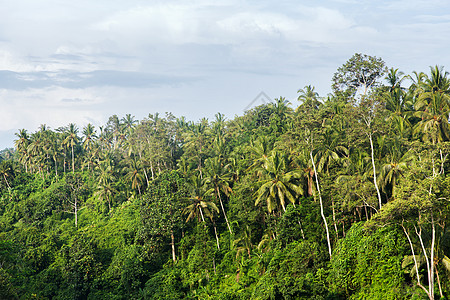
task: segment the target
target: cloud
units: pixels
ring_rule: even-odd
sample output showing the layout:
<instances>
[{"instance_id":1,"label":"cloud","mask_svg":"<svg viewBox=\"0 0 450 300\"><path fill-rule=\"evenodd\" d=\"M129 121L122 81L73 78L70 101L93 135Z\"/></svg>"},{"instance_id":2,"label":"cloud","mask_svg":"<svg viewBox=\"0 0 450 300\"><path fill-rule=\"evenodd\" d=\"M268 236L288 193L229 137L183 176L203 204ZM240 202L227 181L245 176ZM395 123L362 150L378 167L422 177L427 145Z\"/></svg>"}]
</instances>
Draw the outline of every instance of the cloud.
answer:
<instances>
[{"instance_id":1,"label":"cloud","mask_svg":"<svg viewBox=\"0 0 450 300\"><path fill-rule=\"evenodd\" d=\"M127 72L111 70L101 70L89 72L78 72L67 70L58 72L25 72L21 73L9 71L0 71L0 89L22 90L26 89L35 88L61 87L74 89L94 87L111 86L137 88L147 88L159 86L169 86L189 83L199 79L194 77L186 77L174 75L173 76L140 72Z\"/></svg>"}]
</instances>

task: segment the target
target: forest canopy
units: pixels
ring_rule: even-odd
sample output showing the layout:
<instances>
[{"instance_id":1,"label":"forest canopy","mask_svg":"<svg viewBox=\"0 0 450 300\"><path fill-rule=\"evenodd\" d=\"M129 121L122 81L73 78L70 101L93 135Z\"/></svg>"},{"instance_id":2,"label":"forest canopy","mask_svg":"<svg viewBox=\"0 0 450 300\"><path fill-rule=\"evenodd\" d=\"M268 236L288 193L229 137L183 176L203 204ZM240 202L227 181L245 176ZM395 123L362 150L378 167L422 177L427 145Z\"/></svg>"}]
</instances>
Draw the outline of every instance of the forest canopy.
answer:
<instances>
[{"instance_id":1,"label":"forest canopy","mask_svg":"<svg viewBox=\"0 0 450 300\"><path fill-rule=\"evenodd\" d=\"M213 120L190 121L170 114L151 113L139 121L129 113L122 117L113 114L103 126L69 124L56 130L43 125L36 131L17 130L14 149L2 151L0 166L0 299L443 299L450 295L450 241L446 225L449 214L450 92L450 78L442 66L432 66L428 71L406 74L395 68L388 68L381 58L356 53L332 77L332 93L322 98L311 84L299 89L297 99L276 98L273 102L252 108L243 115L229 119L219 112Z\"/></svg>"}]
</instances>

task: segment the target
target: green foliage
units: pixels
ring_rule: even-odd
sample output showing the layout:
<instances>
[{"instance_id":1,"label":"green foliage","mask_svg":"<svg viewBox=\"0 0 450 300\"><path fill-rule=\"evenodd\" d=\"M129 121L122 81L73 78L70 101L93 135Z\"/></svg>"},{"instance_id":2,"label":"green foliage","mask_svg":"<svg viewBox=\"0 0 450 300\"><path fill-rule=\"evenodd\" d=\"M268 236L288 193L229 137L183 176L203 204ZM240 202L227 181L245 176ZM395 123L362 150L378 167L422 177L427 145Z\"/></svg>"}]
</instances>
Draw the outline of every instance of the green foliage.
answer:
<instances>
[{"instance_id":1,"label":"green foliage","mask_svg":"<svg viewBox=\"0 0 450 300\"><path fill-rule=\"evenodd\" d=\"M16 135L15 152L2 151L0 161L0 299L410 299L448 297L450 289L449 271L450 243L447 223L449 214L449 133L450 81L442 67L433 67L430 75L414 72L412 76L405 76L395 68L390 69L384 86L381 81L386 67L381 59L356 53L333 77L333 93L322 99L309 84L299 91L300 106L296 108L283 96L228 120L219 112L211 122L205 118L195 122L156 113L138 122L132 115L112 116L104 127L96 128L89 123L81 132L76 124L52 130L43 125L34 134L22 129Z\"/></svg>"},{"instance_id":2,"label":"green foliage","mask_svg":"<svg viewBox=\"0 0 450 300\"><path fill-rule=\"evenodd\" d=\"M407 253L405 238L402 233L396 228L390 227L375 229L374 233L366 231L362 223L357 223L347 232L346 237L340 240L335 250L331 262L332 269L329 280L333 291L346 296L352 299L403 299L412 291L406 284L402 269L402 264L403 256Z\"/></svg>"}]
</instances>

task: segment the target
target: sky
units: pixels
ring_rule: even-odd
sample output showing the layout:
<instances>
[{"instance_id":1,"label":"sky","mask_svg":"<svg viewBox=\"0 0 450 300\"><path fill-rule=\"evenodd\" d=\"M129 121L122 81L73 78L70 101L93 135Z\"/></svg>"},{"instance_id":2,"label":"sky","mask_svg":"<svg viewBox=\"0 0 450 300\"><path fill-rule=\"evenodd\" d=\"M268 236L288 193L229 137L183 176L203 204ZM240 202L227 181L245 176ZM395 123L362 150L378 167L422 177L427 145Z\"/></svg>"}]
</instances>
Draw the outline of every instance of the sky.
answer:
<instances>
[{"instance_id":1,"label":"sky","mask_svg":"<svg viewBox=\"0 0 450 300\"><path fill-rule=\"evenodd\" d=\"M97 127L105 124L110 116L116 114L121 118L130 113L139 121L151 114L170 112L177 117L185 116L189 120L196 121L204 117L213 120L216 113L221 112L229 119L244 114L245 108L267 101L264 95L271 99L285 96L296 108L299 89L311 84L322 97L331 92L331 77L355 52L382 58L388 67L395 67L409 75L413 71L429 72L429 67L439 65L450 71L450 0L335 0L285 1L193 0L189 1L89 0L0 0L0 126L0 149L14 146L15 134L22 128L34 133L42 123L53 129L75 123L81 128L90 122Z\"/></svg>"}]
</instances>

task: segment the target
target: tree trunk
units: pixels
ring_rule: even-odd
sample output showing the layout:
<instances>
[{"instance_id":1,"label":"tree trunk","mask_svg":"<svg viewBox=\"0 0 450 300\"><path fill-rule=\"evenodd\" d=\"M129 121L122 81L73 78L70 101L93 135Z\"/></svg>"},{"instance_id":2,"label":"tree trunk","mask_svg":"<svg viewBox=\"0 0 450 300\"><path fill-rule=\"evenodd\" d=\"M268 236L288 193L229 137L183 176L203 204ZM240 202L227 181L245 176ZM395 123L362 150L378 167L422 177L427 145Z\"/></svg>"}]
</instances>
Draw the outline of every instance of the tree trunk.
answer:
<instances>
[{"instance_id":1,"label":"tree trunk","mask_svg":"<svg viewBox=\"0 0 450 300\"><path fill-rule=\"evenodd\" d=\"M72 157L72 173L74 173L74 150L73 145L71 145Z\"/></svg>"},{"instance_id":2,"label":"tree trunk","mask_svg":"<svg viewBox=\"0 0 450 300\"><path fill-rule=\"evenodd\" d=\"M226 221L230 234L234 234L232 232L232 230L227 217L220 194L220 192L218 186L216 188L217 195L218 195L221 207Z\"/></svg>"},{"instance_id":3,"label":"tree trunk","mask_svg":"<svg viewBox=\"0 0 450 300\"><path fill-rule=\"evenodd\" d=\"M220 250L219 240L216 227L215 224L213 224L215 235L217 243L218 250Z\"/></svg>"},{"instance_id":4,"label":"tree trunk","mask_svg":"<svg viewBox=\"0 0 450 300\"><path fill-rule=\"evenodd\" d=\"M55 158L54 157L55 165L55 172L57 178L58 176L57 163L57 159Z\"/></svg>"},{"instance_id":5,"label":"tree trunk","mask_svg":"<svg viewBox=\"0 0 450 300\"><path fill-rule=\"evenodd\" d=\"M74 205L74 209L75 221L75 225L77 229L77 214L78 210L77 205L77 200L75 200Z\"/></svg>"},{"instance_id":6,"label":"tree trunk","mask_svg":"<svg viewBox=\"0 0 450 300\"><path fill-rule=\"evenodd\" d=\"M173 229L170 230L171 236L171 240L172 256L173 261L175 264L176 260L175 245L175 240L174 236Z\"/></svg>"},{"instance_id":7,"label":"tree trunk","mask_svg":"<svg viewBox=\"0 0 450 300\"><path fill-rule=\"evenodd\" d=\"M433 216L433 214L431 218L432 220L432 235L431 248L430 253L431 251L430 258L430 271L429 269L430 274L429 276L430 280L429 289L430 295L432 295L432 299L434 299L434 285L435 281L434 274L434 257L435 237L435 225Z\"/></svg>"},{"instance_id":8,"label":"tree trunk","mask_svg":"<svg viewBox=\"0 0 450 300\"><path fill-rule=\"evenodd\" d=\"M368 134L370 143L371 151L371 160L373 169L373 173L374 183L376 189L379 202L379 207L381 210L382 204L382 203L380 191L377 183L376 170L374 159L374 149L373 144L372 133L370 133Z\"/></svg>"},{"instance_id":9,"label":"tree trunk","mask_svg":"<svg viewBox=\"0 0 450 300\"><path fill-rule=\"evenodd\" d=\"M153 167L153 163L150 159L150 167L152 180L154 180L154 172Z\"/></svg>"},{"instance_id":10,"label":"tree trunk","mask_svg":"<svg viewBox=\"0 0 450 300\"><path fill-rule=\"evenodd\" d=\"M331 259L332 255L332 254L329 231L327 222L324 214L323 203L322 199L319 185L318 176L315 165L312 153L312 151L310 151L310 156L312 163L316 179L316 185L318 193L320 205L320 210L323 221L325 226L326 232L327 241L330 259Z\"/></svg>"},{"instance_id":11,"label":"tree trunk","mask_svg":"<svg viewBox=\"0 0 450 300\"><path fill-rule=\"evenodd\" d=\"M4 179L7 185L9 190L11 190L11 188L8 182L5 174L3 174Z\"/></svg>"},{"instance_id":12,"label":"tree trunk","mask_svg":"<svg viewBox=\"0 0 450 300\"><path fill-rule=\"evenodd\" d=\"M410 236L408 232L404 226L402 221L402 223L401 225L407 238L410 245L411 250L414 262L416 273L417 282L417 286L418 286L424 290L427 295L428 295L429 299L433 299L435 297L431 298L427 289L421 284L420 280L419 269L419 265L418 265L414 249Z\"/></svg>"},{"instance_id":13,"label":"tree trunk","mask_svg":"<svg viewBox=\"0 0 450 300\"><path fill-rule=\"evenodd\" d=\"M339 238L337 225L336 221L335 206L334 200L332 197L332 204L333 224L335 229L336 235L336 241Z\"/></svg>"}]
</instances>

